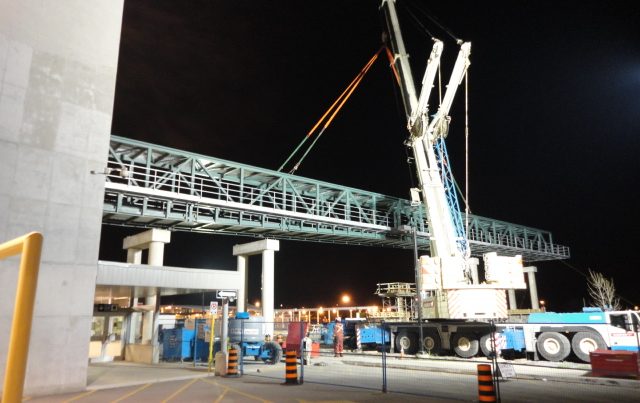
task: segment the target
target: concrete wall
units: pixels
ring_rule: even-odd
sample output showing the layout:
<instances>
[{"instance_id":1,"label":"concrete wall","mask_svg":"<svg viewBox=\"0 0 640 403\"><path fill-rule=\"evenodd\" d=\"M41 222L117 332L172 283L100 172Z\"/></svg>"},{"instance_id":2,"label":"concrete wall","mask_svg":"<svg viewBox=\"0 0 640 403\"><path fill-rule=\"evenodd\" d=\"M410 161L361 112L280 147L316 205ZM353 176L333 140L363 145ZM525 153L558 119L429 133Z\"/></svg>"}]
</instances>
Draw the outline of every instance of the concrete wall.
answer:
<instances>
[{"instance_id":1,"label":"concrete wall","mask_svg":"<svg viewBox=\"0 0 640 403\"><path fill-rule=\"evenodd\" d=\"M122 16L123 0L0 0L0 243L34 230L41 231L45 237L29 354L25 394L33 395L84 389L86 385L88 353L100 234L104 176L90 174L91 170L102 170L106 164L113 105ZM9 332L14 302L17 267L15 258L0 262L0 380L4 378Z\"/></svg>"}]
</instances>

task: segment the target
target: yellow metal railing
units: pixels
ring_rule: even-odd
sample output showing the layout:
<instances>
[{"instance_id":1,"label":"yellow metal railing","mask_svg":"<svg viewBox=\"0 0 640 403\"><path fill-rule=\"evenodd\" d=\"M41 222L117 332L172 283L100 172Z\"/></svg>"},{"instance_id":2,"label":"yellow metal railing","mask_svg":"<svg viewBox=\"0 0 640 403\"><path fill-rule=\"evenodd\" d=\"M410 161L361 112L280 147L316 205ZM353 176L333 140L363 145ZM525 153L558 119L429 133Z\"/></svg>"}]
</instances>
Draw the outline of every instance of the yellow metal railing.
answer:
<instances>
[{"instance_id":1,"label":"yellow metal railing","mask_svg":"<svg viewBox=\"0 0 640 403\"><path fill-rule=\"evenodd\" d=\"M32 232L7 242L0 244L0 260L15 255L21 254L14 311L11 329L2 398L2 402L6 403L21 402L22 398L27 361L29 344L37 284L43 238L42 233Z\"/></svg>"}]
</instances>

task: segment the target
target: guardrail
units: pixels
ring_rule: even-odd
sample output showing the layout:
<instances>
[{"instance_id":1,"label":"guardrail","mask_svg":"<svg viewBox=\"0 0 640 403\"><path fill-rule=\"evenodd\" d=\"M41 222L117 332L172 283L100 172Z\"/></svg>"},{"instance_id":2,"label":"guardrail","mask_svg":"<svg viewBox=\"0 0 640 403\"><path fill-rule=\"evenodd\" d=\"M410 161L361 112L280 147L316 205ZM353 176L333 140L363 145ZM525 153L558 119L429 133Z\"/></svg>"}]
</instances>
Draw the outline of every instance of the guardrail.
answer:
<instances>
[{"instance_id":1,"label":"guardrail","mask_svg":"<svg viewBox=\"0 0 640 403\"><path fill-rule=\"evenodd\" d=\"M43 238L42 234L38 232L33 232L4 243L0 245L0 260L15 255L21 254L14 311L11 329L2 398L1 402L17 402L22 401L22 397L27 361L29 344L37 284Z\"/></svg>"}]
</instances>

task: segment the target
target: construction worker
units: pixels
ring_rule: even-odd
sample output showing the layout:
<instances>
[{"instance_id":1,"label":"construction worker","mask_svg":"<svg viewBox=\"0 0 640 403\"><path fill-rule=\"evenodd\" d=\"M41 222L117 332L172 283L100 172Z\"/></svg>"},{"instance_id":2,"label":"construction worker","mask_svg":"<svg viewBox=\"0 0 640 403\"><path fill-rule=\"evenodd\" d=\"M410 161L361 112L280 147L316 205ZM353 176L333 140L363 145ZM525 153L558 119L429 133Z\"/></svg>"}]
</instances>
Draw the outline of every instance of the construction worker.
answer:
<instances>
[{"instance_id":1,"label":"construction worker","mask_svg":"<svg viewBox=\"0 0 640 403\"><path fill-rule=\"evenodd\" d=\"M303 359L304 365L310 365L311 359L311 355L313 342L311 338L309 337L309 333L307 333L305 337L304 337L302 341L303 355Z\"/></svg>"},{"instance_id":2,"label":"construction worker","mask_svg":"<svg viewBox=\"0 0 640 403\"><path fill-rule=\"evenodd\" d=\"M340 318L338 316L335 320L333 331L334 341L334 351L335 357L343 357L343 350L344 332L344 328Z\"/></svg>"}]
</instances>

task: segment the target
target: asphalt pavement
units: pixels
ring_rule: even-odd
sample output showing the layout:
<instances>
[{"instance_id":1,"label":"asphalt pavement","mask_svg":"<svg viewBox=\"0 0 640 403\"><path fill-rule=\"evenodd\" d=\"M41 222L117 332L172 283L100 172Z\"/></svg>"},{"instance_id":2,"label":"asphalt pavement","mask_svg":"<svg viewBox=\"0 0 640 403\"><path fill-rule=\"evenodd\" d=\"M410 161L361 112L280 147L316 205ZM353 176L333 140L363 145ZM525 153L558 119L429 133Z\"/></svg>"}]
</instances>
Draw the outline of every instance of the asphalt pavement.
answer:
<instances>
[{"instance_id":1,"label":"asphalt pavement","mask_svg":"<svg viewBox=\"0 0 640 403\"><path fill-rule=\"evenodd\" d=\"M284 375L281 383L277 379L246 376L231 378L216 376L203 365L194 366L192 362L162 363L155 365L138 364L125 362L90 364L86 390L67 394L24 398L32 402L109 401L188 401L247 402L251 401L274 402L327 402L438 401L417 396L400 395L362 388L317 384L306 381L304 385L284 386ZM556 363L540 362L533 366L531 362L507 361L500 359L499 364L504 367L508 376L519 379L580 383L611 386L616 385L640 389L640 381L636 379L593 377L588 364ZM492 363L486 359L460 360L431 357L427 359L390 355L387 359L388 368L472 375L476 373L478 363ZM337 359L331 356L322 356L313 360L330 363L334 360L340 360L344 365L363 366L380 366L380 355L347 354L344 358Z\"/></svg>"}]
</instances>

